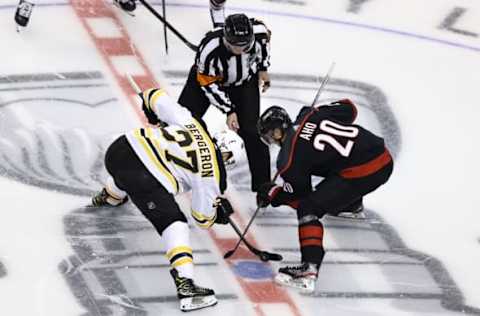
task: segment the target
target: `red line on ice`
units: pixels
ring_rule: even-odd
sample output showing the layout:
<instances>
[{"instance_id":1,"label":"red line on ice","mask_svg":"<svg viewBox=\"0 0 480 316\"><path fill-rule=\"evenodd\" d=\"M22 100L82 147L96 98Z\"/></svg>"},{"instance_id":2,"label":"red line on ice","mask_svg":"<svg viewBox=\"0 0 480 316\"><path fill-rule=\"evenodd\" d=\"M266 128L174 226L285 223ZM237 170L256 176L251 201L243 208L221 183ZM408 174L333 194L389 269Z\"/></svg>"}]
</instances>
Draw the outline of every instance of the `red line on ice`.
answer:
<instances>
[{"instance_id":1,"label":"red line on ice","mask_svg":"<svg viewBox=\"0 0 480 316\"><path fill-rule=\"evenodd\" d=\"M121 22L112 10L111 6L102 0L71 0L72 7L95 44L98 51L103 58L120 88L130 102L139 119L146 125L146 120L138 105L138 101L137 97L133 92L124 74L119 72L114 65L112 61L112 57L121 56L133 57L140 65L144 73L143 75L133 75L135 81L143 88L158 86L152 73L147 66L144 59L138 49L137 50L125 30ZM273 284L272 280L258 281L253 282L236 275L236 278L248 298L254 305L254 309L257 315L262 316L266 316L262 308L262 304L274 303L279 304L285 304L289 308L292 315L298 316L302 315L295 303L286 290ZM119 31L121 36L114 38L109 37L107 38L97 36L87 21L90 18L106 18L111 20ZM222 254L233 248L238 239L234 238L221 238L212 231L210 231L210 235ZM230 268L233 268L233 264L238 260L254 260L258 259L242 247L240 247L234 256L235 259L227 260ZM256 244L253 238L248 239L254 245ZM238 215L236 220L242 222Z\"/></svg>"}]
</instances>

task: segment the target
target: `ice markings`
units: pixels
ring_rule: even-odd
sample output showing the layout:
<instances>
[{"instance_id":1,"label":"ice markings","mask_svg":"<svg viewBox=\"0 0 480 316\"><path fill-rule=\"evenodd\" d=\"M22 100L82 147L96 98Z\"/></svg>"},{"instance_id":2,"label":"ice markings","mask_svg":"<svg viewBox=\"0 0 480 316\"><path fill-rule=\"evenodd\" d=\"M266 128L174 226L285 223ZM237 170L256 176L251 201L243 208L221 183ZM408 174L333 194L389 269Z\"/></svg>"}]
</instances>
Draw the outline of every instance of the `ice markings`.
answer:
<instances>
[{"instance_id":1,"label":"ice markings","mask_svg":"<svg viewBox=\"0 0 480 316\"><path fill-rule=\"evenodd\" d=\"M262 262L254 261L236 261L233 265L234 272L238 275L242 277L247 279L258 280L272 279L274 274L271 268L268 264Z\"/></svg>"}]
</instances>

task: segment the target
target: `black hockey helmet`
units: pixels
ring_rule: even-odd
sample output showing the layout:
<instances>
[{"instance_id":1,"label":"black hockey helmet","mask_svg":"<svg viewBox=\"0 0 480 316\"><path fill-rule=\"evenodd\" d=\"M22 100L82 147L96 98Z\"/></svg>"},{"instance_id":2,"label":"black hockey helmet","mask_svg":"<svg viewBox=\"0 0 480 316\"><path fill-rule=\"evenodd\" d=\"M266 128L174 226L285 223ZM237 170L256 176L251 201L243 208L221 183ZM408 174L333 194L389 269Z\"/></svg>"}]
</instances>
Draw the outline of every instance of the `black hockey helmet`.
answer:
<instances>
[{"instance_id":1,"label":"black hockey helmet","mask_svg":"<svg viewBox=\"0 0 480 316\"><path fill-rule=\"evenodd\" d=\"M279 106L271 106L263 112L259 119L257 123L257 129L262 141L268 145L272 143L271 138L268 132L277 128L282 129L280 130L285 131L292 126L292 122L287 111L283 108Z\"/></svg>"},{"instance_id":2,"label":"black hockey helmet","mask_svg":"<svg viewBox=\"0 0 480 316\"><path fill-rule=\"evenodd\" d=\"M242 47L250 47L253 43L255 38L254 37L253 26L249 18L244 14L234 14L227 17L225 21L224 28L224 37L227 42L231 45Z\"/></svg>"}]
</instances>

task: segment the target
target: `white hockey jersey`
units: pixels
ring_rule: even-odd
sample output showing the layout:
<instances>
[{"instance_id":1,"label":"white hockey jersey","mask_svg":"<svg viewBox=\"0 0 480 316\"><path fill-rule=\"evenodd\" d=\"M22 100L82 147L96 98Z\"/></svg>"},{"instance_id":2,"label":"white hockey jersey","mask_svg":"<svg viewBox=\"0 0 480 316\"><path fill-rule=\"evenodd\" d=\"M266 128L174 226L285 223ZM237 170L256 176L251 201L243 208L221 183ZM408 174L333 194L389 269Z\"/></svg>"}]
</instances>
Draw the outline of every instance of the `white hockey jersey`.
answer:
<instances>
[{"instance_id":1,"label":"white hockey jersey","mask_svg":"<svg viewBox=\"0 0 480 316\"><path fill-rule=\"evenodd\" d=\"M150 89L143 92L143 97L148 107L154 111L158 118L169 125L165 128L139 128L126 134L128 141L145 166L166 189L169 193L176 194L192 190L191 206L192 216L200 227L209 227L214 223L216 216L215 200L226 188L226 177L221 156L210 136L200 122L193 118L188 110L175 102L162 89Z\"/></svg>"}]
</instances>

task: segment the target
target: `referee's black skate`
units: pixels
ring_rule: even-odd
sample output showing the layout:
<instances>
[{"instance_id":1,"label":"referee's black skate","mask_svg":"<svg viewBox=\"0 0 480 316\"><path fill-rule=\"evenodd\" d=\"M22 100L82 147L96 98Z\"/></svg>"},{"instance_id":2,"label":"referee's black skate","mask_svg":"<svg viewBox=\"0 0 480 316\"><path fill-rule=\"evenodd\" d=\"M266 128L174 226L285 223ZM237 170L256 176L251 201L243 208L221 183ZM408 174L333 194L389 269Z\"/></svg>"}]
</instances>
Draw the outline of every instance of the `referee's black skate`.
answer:
<instances>
[{"instance_id":1,"label":"referee's black skate","mask_svg":"<svg viewBox=\"0 0 480 316\"><path fill-rule=\"evenodd\" d=\"M217 302L214 291L210 289L197 286L192 279L181 277L178 275L178 271L175 269L171 269L170 273L174 279L177 290L177 296L180 301L180 309L185 312L199 309L215 305Z\"/></svg>"},{"instance_id":2,"label":"referee's black skate","mask_svg":"<svg viewBox=\"0 0 480 316\"><path fill-rule=\"evenodd\" d=\"M280 268L278 273L275 277L275 282L279 284L299 289L302 293L306 294L310 294L314 292L315 288L316 281L318 277L319 266L320 265L306 262L301 263L301 264L293 266L288 266Z\"/></svg>"},{"instance_id":3,"label":"referee's black skate","mask_svg":"<svg viewBox=\"0 0 480 316\"><path fill-rule=\"evenodd\" d=\"M133 10L134 12L136 8L136 4L135 0L113 0L115 5L120 8L128 14L131 15L133 15Z\"/></svg>"},{"instance_id":4,"label":"referee's black skate","mask_svg":"<svg viewBox=\"0 0 480 316\"><path fill-rule=\"evenodd\" d=\"M105 188L102 189L102 190L95 195L92 199L92 201L90 207L114 207L119 206L126 203L128 200L128 196L127 196L122 199L120 199L109 194Z\"/></svg>"}]
</instances>

